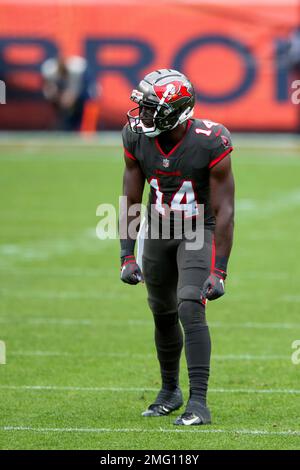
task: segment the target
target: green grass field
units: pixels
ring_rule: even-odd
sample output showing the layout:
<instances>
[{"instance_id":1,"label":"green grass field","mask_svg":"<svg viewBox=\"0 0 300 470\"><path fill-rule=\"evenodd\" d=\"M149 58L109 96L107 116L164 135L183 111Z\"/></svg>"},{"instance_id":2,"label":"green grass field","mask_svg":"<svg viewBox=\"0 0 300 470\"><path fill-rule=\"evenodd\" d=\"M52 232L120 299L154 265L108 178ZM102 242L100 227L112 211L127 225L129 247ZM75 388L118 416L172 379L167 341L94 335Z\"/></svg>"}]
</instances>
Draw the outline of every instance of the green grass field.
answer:
<instances>
[{"instance_id":1,"label":"green grass field","mask_svg":"<svg viewBox=\"0 0 300 470\"><path fill-rule=\"evenodd\" d=\"M172 424L175 416L147 420L139 415L153 399L160 384L158 365L155 356L151 313L147 306L144 286L127 286L119 281L119 241L101 241L96 238L96 207L103 202L117 204L120 189L123 163L120 147L102 147L95 142L85 145L70 141L12 141L0 143L0 339L5 341L7 349L7 365L0 365L0 449L300 449L300 365L291 364L292 342L300 338L300 262L300 189L299 182L300 168L299 147L237 147L232 157L237 189L236 233L225 297L208 305L207 314L211 329L213 351L209 398L213 421L211 426L179 429ZM187 375L183 356L181 371L181 383L187 398Z\"/></svg>"}]
</instances>

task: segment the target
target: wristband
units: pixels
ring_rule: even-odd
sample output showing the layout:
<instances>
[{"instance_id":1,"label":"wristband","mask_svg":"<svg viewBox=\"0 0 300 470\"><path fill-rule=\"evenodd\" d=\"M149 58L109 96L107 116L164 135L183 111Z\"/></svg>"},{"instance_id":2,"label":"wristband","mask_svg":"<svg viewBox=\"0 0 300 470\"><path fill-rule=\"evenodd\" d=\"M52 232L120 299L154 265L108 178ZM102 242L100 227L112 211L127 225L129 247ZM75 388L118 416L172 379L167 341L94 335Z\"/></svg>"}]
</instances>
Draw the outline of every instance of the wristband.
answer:
<instances>
[{"instance_id":1,"label":"wristband","mask_svg":"<svg viewBox=\"0 0 300 470\"><path fill-rule=\"evenodd\" d=\"M134 255L126 255L122 257L121 258L121 265L122 267L125 262L127 264L132 263L136 263L136 260Z\"/></svg>"},{"instance_id":2,"label":"wristband","mask_svg":"<svg viewBox=\"0 0 300 470\"><path fill-rule=\"evenodd\" d=\"M216 269L222 271L226 274L227 272L227 266L229 258L225 256L216 256L215 264L214 269Z\"/></svg>"},{"instance_id":3,"label":"wristband","mask_svg":"<svg viewBox=\"0 0 300 470\"><path fill-rule=\"evenodd\" d=\"M120 239L121 250L120 257L123 258L126 256L134 255L135 242L136 242L135 240L131 239Z\"/></svg>"}]
</instances>

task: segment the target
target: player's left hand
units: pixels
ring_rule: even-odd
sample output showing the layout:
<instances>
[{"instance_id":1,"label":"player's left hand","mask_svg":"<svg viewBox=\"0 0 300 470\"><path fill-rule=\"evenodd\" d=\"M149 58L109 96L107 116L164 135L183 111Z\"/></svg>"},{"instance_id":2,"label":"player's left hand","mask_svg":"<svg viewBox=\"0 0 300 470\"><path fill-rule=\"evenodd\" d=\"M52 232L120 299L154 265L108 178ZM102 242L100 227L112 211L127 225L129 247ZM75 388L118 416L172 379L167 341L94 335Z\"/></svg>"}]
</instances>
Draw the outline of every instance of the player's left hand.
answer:
<instances>
[{"instance_id":1,"label":"player's left hand","mask_svg":"<svg viewBox=\"0 0 300 470\"><path fill-rule=\"evenodd\" d=\"M204 283L201 296L203 301L205 299L214 300L224 295L225 293L225 287L224 282L227 276L226 272L219 269L215 268L212 272L208 278Z\"/></svg>"}]
</instances>

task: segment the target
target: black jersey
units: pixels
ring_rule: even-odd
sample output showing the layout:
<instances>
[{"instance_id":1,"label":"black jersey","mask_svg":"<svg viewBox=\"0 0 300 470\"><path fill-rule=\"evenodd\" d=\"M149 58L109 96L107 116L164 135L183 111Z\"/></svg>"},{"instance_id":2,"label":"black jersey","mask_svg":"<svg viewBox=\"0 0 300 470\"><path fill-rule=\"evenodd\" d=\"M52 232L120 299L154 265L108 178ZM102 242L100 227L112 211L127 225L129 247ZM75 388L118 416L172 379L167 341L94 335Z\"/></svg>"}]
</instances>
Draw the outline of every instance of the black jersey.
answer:
<instances>
[{"instance_id":1,"label":"black jersey","mask_svg":"<svg viewBox=\"0 0 300 470\"><path fill-rule=\"evenodd\" d=\"M149 204L154 204L157 211L163 216L165 212L164 205L167 204L171 211L183 211L189 216L197 216L197 204L204 204L204 226L214 228L215 220L210 207L209 198L209 170L233 150L230 132L222 125L208 120L192 119L188 121L185 134L169 153L165 153L160 147L158 138L150 138L145 135L132 132L128 125L124 126L122 133L125 154L130 158L138 161L151 189L149 196Z\"/></svg>"}]
</instances>

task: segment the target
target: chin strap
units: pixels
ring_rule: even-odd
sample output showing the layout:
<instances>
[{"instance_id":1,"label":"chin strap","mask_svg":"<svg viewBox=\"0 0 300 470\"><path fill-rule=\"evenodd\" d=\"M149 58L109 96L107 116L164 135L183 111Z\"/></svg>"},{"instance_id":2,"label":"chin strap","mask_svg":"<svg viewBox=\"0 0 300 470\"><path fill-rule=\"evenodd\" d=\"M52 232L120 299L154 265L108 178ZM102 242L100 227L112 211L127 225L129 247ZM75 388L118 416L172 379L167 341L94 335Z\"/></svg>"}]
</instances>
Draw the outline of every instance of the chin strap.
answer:
<instances>
[{"instance_id":1,"label":"chin strap","mask_svg":"<svg viewBox=\"0 0 300 470\"><path fill-rule=\"evenodd\" d=\"M194 109L187 108L179 117L175 124L170 128L169 129L161 130L153 128L155 130L148 132L147 130L145 133L146 136L151 137L155 137L164 132L172 130L180 124L182 124L192 117L194 113ZM150 128L145 128L143 127L145 126L141 125L142 128L146 130Z\"/></svg>"},{"instance_id":2,"label":"chin strap","mask_svg":"<svg viewBox=\"0 0 300 470\"><path fill-rule=\"evenodd\" d=\"M159 131L159 133L168 131L172 130L180 124L182 124L192 117L194 113L194 110L189 108L187 108L179 117L175 124L169 129L164 129L166 130Z\"/></svg>"}]
</instances>

